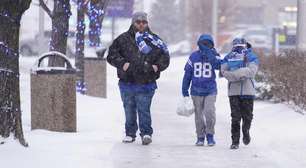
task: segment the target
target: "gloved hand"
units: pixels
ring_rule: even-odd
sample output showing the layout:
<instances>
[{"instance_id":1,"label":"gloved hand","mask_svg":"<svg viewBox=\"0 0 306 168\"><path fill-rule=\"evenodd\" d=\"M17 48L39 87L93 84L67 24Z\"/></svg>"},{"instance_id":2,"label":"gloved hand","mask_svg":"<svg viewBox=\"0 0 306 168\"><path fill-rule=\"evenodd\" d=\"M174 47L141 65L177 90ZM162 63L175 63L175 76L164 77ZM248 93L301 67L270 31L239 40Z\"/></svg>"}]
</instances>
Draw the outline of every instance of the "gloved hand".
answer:
<instances>
[{"instance_id":1,"label":"gloved hand","mask_svg":"<svg viewBox=\"0 0 306 168\"><path fill-rule=\"evenodd\" d=\"M188 91L184 91L183 93L183 97L189 97L190 96Z\"/></svg>"},{"instance_id":2,"label":"gloved hand","mask_svg":"<svg viewBox=\"0 0 306 168\"><path fill-rule=\"evenodd\" d=\"M151 53L150 52L152 49L149 45L148 46L144 40L143 35L143 33L137 32L135 36L135 39L138 47L140 51L141 52L145 54Z\"/></svg>"},{"instance_id":3,"label":"gloved hand","mask_svg":"<svg viewBox=\"0 0 306 168\"><path fill-rule=\"evenodd\" d=\"M220 55L215 48L212 48L211 50L212 54L216 56L220 56Z\"/></svg>"},{"instance_id":4,"label":"gloved hand","mask_svg":"<svg viewBox=\"0 0 306 168\"><path fill-rule=\"evenodd\" d=\"M227 62L230 71L233 71L239 69L243 67L245 67L245 54L243 53L239 54L239 53L234 52L230 58L228 60L228 64Z\"/></svg>"},{"instance_id":5,"label":"gloved hand","mask_svg":"<svg viewBox=\"0 0 306 168\"><path fill-rule=\"evenodd\" d=\"M215 48L210 48L212 49L206 50L206 54L205 54L209 62L214 62L217 58L218 56L219 58L219 55L216 50Z\"/></svg>"}]
</instances>

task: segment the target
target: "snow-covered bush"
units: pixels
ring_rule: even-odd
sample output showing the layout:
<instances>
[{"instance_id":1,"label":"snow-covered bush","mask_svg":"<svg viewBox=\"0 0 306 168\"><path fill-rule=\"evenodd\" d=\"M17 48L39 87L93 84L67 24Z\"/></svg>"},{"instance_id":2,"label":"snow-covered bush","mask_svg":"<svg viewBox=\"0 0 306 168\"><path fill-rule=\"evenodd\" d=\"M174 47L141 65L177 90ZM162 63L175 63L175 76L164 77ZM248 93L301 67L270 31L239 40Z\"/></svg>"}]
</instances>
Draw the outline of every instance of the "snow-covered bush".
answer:
<instances>
[{"instance_id":1,"label":"snow-covered bush","mask_svg":"<svg viewBox=\"0 0 306 168\"><path fill-rule=\"evenodd\" d=\"M271 90L271 84L269 84L269 82L265 75L262 71L259 71L257 75L256 76L256 81L257 81L255 86L256 92L256 99L261 100L271 100L273 98L273 94Z\"/></svg>"},{"instance_id":2,"label":"snow-covered bush","mask_svg":"<svg viewBox=\"0 0 306 168\"><path fill-rule=\"evenodd\" d=\"M259 72L257 78L259 85L257 89L258 93L258 97L261 99L270 99L284 102L288 102L296 105L303 109L306 109L306 53L298 52L294 50L285 52L281 55L260 56L261 63Z\"/></svg>"}]
</instances>

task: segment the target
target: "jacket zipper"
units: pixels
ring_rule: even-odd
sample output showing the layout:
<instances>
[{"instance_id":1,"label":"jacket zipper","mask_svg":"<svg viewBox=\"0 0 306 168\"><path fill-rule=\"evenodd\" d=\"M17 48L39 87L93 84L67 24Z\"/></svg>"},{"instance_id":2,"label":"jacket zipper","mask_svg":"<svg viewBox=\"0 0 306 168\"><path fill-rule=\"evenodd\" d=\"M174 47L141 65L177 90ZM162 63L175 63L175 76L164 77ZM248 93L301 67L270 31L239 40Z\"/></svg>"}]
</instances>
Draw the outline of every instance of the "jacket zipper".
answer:
<instances>
[{"instance_id":1,"label":"jacket zipper","mask_svg":"<svg viewBox=\"0 0 306 168\"><path fill-rule=\"evenodd\" d=\"M251 79L250 79L253 87L255 90L255 85L253 80Z\"/></svg>"},{"instance_id":2,"label":"jacket zipper","mask_svg":"<svg viewBox=\"0 0 306 168\"><path fill-rule=\"evenodd\" d=\"M240 94L242 97L243 93L243 81L239 82L241 83L241 92Z\"/></svg>"}]
</instances>

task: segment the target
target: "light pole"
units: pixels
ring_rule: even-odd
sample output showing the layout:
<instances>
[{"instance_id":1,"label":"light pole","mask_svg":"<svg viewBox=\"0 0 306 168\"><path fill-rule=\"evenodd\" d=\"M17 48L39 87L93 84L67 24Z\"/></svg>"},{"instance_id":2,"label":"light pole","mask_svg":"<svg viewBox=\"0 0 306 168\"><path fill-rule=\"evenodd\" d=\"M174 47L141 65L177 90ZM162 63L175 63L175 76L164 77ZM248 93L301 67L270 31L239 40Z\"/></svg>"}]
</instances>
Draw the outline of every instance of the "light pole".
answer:
<instances>
[{"instance_id":1,"label":"light pole","mask_svg":"<svg viewBox=\"0 0 306 168\"><path fill-rule=\"evenodd\" d=\"M44 48L43 45L47 45L43 43L44 39L44 29L45 19L44 21L45 14L43 9L41 9L43 8L39 6L39 37L38 35L39 45L40 45L39 48L40 48L39 51L39 55L41 55L43 51L40 49Z\"/></svg>"},{"instance_id":2,"label":"light pole","mask_svg":"<svg viewBox=\"0 0 306 168\"><path fill-rule=\"evenodd\" d=\"M306 0L298 0L298 5L297 22L297 50L302 51L306 51L306 18Z\"/></svg>"},{"instance_id":3,"label":"light pole","mask_svg":"<svg viewBox=\"0 0 306 168\"><path fill-rule=\"evenodd\" d=\"M218 0L211 0L213 1L212 14L212 33L215 40L215 46L218 47Z\"/></svg>"}]
</instances>

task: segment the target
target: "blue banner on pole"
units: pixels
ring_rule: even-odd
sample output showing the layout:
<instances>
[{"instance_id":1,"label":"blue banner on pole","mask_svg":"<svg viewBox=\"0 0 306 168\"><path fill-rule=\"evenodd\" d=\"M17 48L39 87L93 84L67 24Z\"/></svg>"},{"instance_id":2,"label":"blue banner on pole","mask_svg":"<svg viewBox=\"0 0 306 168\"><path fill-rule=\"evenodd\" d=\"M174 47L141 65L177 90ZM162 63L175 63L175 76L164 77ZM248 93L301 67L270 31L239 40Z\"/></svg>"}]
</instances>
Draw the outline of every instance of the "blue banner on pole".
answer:
<instances>
[{"instance_id":1,"label":"blue banner on pole","mask_svg":"<svg viewBox=\"0 0 306 168\"><path fill-rule=\"evenodd\" d=\"M132 17L134 4L134 0L111 0L109 3L108 7L107 5L106 16L111 17L124 17L128 18Z\"/></svg>"}]
</instances>

